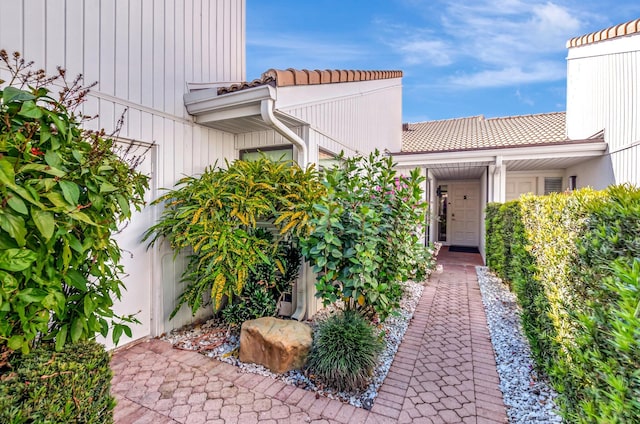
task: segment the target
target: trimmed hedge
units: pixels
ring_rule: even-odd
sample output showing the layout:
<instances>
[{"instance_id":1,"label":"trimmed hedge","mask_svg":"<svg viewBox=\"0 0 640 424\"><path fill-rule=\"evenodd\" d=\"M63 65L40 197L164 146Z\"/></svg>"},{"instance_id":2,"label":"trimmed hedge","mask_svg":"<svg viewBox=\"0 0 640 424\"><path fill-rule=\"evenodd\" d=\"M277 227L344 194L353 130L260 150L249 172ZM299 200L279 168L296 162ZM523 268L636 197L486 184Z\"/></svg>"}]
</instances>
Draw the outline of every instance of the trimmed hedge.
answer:
<instances>
[{"instance_id":1,"label":"trimmed hedge","mask_svg":"<svg viewBox=\"0 0 640 424\"><path fill-rule=\"evenodd\" d=\"M94 342L86 341L67 346L60 352L55 352L54 346L47 344L40 345L27 354L14 353L8 363L9 367L0 371L0 423L65 423L69 422L84 423L112 423L115 400L110 394L112 372L109 366L110 355L105 351L103 346Z\"/></svg>"},{"instance_id":2,"label":"trimmed hedge","mask_svg":"<svg viewBox=\"0 0 640 424\"><path fill-rule=\"evenodd\" d=\"M566 419L572 422L634 423L640 415L640 189L628 186L617 186L598 192L588 189L546 196L523 196L520 200L502 204L490 204L487 208L487 265L512 286L522 307L522 322L538 364L549 376L553 386L560 393L559 404Z\"/></svg>"}]
</instances>

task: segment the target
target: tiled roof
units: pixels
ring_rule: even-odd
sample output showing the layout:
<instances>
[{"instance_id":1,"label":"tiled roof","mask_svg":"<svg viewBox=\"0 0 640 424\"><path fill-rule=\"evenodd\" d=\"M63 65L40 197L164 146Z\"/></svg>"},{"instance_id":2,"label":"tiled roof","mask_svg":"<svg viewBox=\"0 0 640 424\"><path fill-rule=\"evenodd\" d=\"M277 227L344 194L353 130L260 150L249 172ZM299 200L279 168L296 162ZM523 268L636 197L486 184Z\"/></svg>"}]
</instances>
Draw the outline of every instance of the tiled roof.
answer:
<instances>
[{"instance_id":1,"label":"tiled roof","mask_svg":"<svg viewBox=\"0 0 640 424\"><path fill-rule=\"evenodd\" d=\"M308 85L364 81L377 80L403 77L402 71L375 71L353 70L308 70L304 69L300 70L290 68L285 70L270 69L263 73L260 78L250 82L246 82L239 84L234 84L228 87L222 87L217 90L219 95L267 84L278 86L285 86Z\"/></svg>"},{"instance_id":2,"label":"tiled roof","mask_svg":"<svg viewBox=\"0 0 640 424\"><path fill-rule=\"evenodd\" d=\"M455 151L526 146L566 142L565 119L565 112L550 113L486 119L482 116L406 124L403 129L402 153Z\"/></svg>"},{"instance_id":3,"label":"tiled roof","mask_svg":"<svg viewBox=\"0 0 640 424\"><path fill-rule=\"evenodd\" d=\"M640 32L640 19L636 19L631 21L604 29L604 30L599 31L573 38L567 41L566 46L567 48L576 47L618 37L634 34Z\"/></svg>"}]
</instances>

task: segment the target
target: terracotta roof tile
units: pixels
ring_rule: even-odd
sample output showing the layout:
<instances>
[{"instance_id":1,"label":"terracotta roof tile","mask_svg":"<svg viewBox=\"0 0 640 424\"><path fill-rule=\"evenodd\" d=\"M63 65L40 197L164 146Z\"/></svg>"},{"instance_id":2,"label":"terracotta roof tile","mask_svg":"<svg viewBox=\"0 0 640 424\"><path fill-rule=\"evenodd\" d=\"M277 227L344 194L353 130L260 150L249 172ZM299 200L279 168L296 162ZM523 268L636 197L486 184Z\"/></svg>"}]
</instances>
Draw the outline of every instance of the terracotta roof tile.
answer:
<instances>
[{"instance_id":1,"label":"terracotta roof tile","mask_svg":"<svg viewBox=\"0 0 640 424\"><path fill-rule=\"evenodd\" d=\"M481 116L407 124L403 125L403 144L402 151L406 153L472 150L478 149L511 147L566 142L565 121L565 112L550 113L485 119Z\"/></svg>"},{"instance_id":2,"label":"terracotta roof tile","mask_svg":"<svg viewBox=\"0 0 640 424\"><path fill-rule=\"evenodd\" d=\"M263 73L260 78L250 82L245 82L238 84L234 84L228 87L222 87L217 90L219 95L254 87L269 84L275 86L286 86L309 85L361 81L401 78L403 75L402 71L374 71L352 70L310 70L304 69L300 70L291 68L284 70L270 69Z\"/></svg>"},{"instance_id":3,"label":"terracotta roof tile","mask_svg":"<svg viewBox=\"0 0 640 424\"><path fill-rule=\"evenodd\" d=\"M633 34L640 32L640 19L636 19L631 21L607 28L596 32L573 38L567 41L566 46L568 48L590 44L609 39L620 37Z\"/></svg>"}]
</instances>

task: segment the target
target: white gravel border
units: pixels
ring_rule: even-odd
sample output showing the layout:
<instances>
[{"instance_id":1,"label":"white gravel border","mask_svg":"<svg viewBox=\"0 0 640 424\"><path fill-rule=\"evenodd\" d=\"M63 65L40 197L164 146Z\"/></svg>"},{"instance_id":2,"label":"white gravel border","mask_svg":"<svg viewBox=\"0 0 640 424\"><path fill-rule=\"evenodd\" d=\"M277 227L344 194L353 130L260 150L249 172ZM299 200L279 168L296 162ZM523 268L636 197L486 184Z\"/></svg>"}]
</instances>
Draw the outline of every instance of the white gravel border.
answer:
<instances>
[{"instance_id":1,"label":"white gravel border","mask_svg":"<svg viewBox=\"0 0 640 424\"><path fill-rule=\"evenodd\" d=\"M384 335L385 343L385 348L378 358L378 363L370 382L366 389L360 392L340 392L327 387L319 387L301 371L295 370L280 374L275 374L262 365L241 362L238 358L239 338L238 330L226 337L226 342L219 346L205 353L205 355L238 367L244 372L248 372L270 377L307 390L314 391L332 399L337 399L354 406L370 409L379 389L383 382L388 372L422 294L424 284L408 281L401 284L404 292L397 309L381 324L376 327ZM212 319L203 325L189 326L174 330L161 338L174 344L181 343L183 349L198 349L191 341L206 333L216 326L216 320ZM328 307L316 314L314 319L322 319L333 312L333 307ZM313 327L312 321L305 322Z\"/></svg>"},{"instance_id":2,"label":"white gravel border","mask_svg":"<svg viewBox=\"0 0 640 424\"><path fill-rule=\"evenodd\" d=\"M515 294L510 291L509 287L489 271L487 267L477 265L476 270L497 364L497 369L500 379L500 388L502 392L510 423L562 423L563 419L559 416L554 400L557 396L556 392L548 385L546 381L538 376L531 354L530 346L522 327L520 319L521 309L517 302Z\"/></svg>"}]
</instances>

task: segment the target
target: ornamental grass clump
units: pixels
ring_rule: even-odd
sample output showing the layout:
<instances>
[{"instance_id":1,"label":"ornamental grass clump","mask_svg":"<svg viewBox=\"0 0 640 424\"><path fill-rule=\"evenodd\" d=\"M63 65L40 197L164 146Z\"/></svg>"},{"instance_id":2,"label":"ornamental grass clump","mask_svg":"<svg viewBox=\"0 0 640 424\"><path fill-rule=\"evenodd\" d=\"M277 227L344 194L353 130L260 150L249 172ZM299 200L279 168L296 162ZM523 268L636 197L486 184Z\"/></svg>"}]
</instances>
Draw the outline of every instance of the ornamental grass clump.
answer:
<instances>
[{"instance_id":1,"label":"ornamental grass clump","mask_svg":"<svg viewBox=\"0 0 640 424\"><path fill-rule=\"evenodd\" d=\"M312 348L308 358L307 369L321 382L340 391L349 391L363 388L367 385L384 345L372 326L364 317L354 310L341 311L318 324L314 337Z\"/></svg>"}]
</instances>

